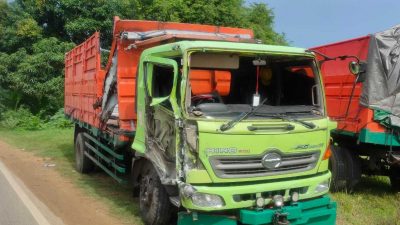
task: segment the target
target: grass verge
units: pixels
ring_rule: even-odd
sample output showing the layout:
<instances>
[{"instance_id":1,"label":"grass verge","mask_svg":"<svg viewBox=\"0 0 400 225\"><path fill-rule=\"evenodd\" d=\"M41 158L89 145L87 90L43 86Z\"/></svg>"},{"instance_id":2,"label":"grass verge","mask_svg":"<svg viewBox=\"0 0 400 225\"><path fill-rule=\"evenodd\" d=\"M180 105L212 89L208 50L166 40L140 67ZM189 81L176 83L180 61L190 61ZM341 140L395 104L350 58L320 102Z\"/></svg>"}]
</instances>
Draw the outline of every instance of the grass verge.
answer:
<instances>
[{"instance_id":1,"label":"grass verge","mask_svg":"<svg viewBox=\"0 0 400 225\"><path fill-rule=\"evenodd\" d=\"M139 217L139 211L137 201L132 199L132 194L130 188L126 185L116 183L112 178L101 172L95 173L88 175L81 175L74 170L73 135L73 129L52 129L36 131L9 131L0 129L0 138L12 145L53 161L57 164L57 170L86 191L90 195L106 203L109 207L114 215L123 219L124 223L141 225L142 223ZM389 181L386 177L363 177L360 183L353 193L334 193L331 195L338 204L338 209L337 224L348 224L361 225L368 224L385 225L400 224L400 194L391 192Z\"/></svg>"},{"instance_id":2,"label":"grass verge","mask_svg":"<svg viewBox=\"0 0 400 225\"><path fill-rule=\"evenodd\" d=\"M139 210L137 200L132 197L132 192L128 185L120 184L115 181L103 172L95 172L88 175L83 175L75 171L74 166L73 130L74 129L48 129L36 131L30 131L8 130L0 129L0 139L17 148L32 152L38 156L46 158L46 161L50 161L56 164L57 171L81 188L89 195L103 202L110 208L110 212L117 218L121 218L124 224L129 224L142 225L139 215Z\"/></svg>"}]
</instances>

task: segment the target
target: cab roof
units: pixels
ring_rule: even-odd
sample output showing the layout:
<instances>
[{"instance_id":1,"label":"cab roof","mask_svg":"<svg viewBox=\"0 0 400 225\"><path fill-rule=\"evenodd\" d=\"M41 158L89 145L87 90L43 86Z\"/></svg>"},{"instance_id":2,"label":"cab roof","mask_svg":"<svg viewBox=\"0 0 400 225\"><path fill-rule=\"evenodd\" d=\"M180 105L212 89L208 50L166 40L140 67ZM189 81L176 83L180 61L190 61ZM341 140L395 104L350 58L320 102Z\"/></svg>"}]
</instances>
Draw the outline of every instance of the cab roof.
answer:
<instances>
[{"instance_id":1,"label":"cab roof","mask_svg":"<svg viewBox=\"0 0 400 225\"><path fill-rule=\"evenodd\" d=\"M179 50L183 53L192 50L200 49L217 50L222 50L242 52L259 52L272 53L294 55L306 55L314 58L314 54L306 51L306 49L302 48L283 46L252 43L225 42L225 41L181 41L153 47L146 50L144 53L152 54L160 52L171 51L175 51Z\"/></svg>"}]
</instances>

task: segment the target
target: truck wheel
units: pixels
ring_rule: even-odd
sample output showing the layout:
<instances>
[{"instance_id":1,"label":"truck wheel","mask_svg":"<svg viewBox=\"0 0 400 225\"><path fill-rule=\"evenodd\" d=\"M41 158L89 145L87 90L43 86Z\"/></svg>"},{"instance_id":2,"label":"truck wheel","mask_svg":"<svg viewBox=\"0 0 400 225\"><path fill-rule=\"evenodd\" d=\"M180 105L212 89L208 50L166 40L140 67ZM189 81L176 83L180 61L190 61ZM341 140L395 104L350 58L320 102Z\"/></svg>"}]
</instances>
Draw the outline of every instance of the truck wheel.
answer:
<instances>
[{"instance_id":1,"label":"truck wheel","mask_svg":"<svg viewBox=\"0 0 400 225\"><path fill-rule=\"evenodd\" d=\"M77 171L84 174L91 172L94 168L94 164L93 163L84 153L86 150L84 138L84 136L82 132L80 132L77 136L75 142L75 166Z\"/></svg>"},{"instance_id":2,"label":"truck wheel","mask_svg":"<svg viewBox=\"0 0 400 225\"><path fill-rule=\"evenodd\" d=\"M398 192L400 192L400 167L392 166L391 165L390 172L390 180L391 186L393 191Z\"/></svg>"},{"instance_id":3,"label":"truck wheel","mask_svg":"<svg viewBox=\"0 0 400 225\"><path fill-rule=\"evenodd\" d=\"M170 203L169 198L164 186L162 185L157 173L153 166L148 162L143 168L140 183L139 203L141 216L143 220L146 225L166 225L170 221L172 213L174 212L174 206Z\"/></svg>"},{"instance_id":4,"label":"truck wheel","mask_svg":"<svg viewBox=\"0 0 400 225\"><path fill-rule=\"evenodd\" d=\"M342 148L344 147L341 148L345 160L345 164L347 168L346 170L347 172L346 177L347 181L347 185L346 187L348 192L352 192L355 186L357 185L361 178L361 163L359 157L355 153L351 152L348 148Z\"/></svg>"},{"instance_id":5,"label":"truck wheel","mask_svg":"<svg viewBox=\"0 0 400 225\"><path fill-rule=\"evenodd\" d=\"M341 148L337 146L332 145L330 146L332 154L329 160L329 170L331 171L332 175L331 181L330 190L334 192L342 191L346 189L347 182L346 175L346 170L345 159L344 154Z\"/></svg>"}]
</instances>

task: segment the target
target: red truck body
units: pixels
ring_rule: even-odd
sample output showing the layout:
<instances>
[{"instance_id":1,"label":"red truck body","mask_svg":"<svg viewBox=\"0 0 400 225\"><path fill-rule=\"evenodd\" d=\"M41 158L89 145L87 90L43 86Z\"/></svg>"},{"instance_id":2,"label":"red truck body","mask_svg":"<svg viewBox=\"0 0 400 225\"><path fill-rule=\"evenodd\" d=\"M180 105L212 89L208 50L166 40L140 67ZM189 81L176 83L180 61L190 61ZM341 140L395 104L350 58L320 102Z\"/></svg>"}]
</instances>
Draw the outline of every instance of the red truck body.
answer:
<instances>
[{"instance_id":1,"label":"red truck body","mask_svg":"<svg viewBox=\"0 0 400 225\"><path fill-rule=\"evenodd\" d=\"M399 61L397 60L400 50L399 39L400 27L399 25L387 30L357 38L311 48L321 61L321 70L327 104L328 116L339 124L331 133L332 146L331 144L332 154L329 163L332 175L331 190L335 191L352 190L361 178L361 174L389 176L392 188L396 191L400 191L400 160L399 105L395 98L399 95Z\"/></svg>"},{"instance_id":2,"label":"red truck body","mask_svg":"<svg viewBox=\"0 0 400 225\"><path fill-rule=\"evenodd\" d=\"M111 65L112 57L116 54L118 59L117 70L117 88L119 119L119 129L124 131L131 132L135 132L136 116L135 104L136 72L140 56L143 50L155 46L179 40L205 40L228 41L238 42L243 40L238 36L224 36L224 34L246 35L250 37L248 41L253 38L253 31L249 29L234 28L205 25L191 24L168 22L124 20L115 17L114 23L113 38L109 59L106 68L101 68L100 35L98 32L66 54L65 59L65 114L72 118L102 130L106 129L105 123L101 121L100 116L102 109L98 105L103 95L104 82ZM179 31L175 34L165 34L143 40L133 40L125 39L120 35L124 32L132 32L163 31L164 30L170 30Z\"/></svg>"},{"instance_id":3,"label":"red truck body","mask_svg":"<svg viewBox=\"0 0 400 225\"><path fill-rule=\"evenodd\" d=\"M325 90L328 114L330 118L338 122L338 130L358 134L362 129L366 128L374 132L385 132L385 128L378 123L373 121L373 110L360 105L360 98L362 91L363 85L361 82L356 84L354 90L353 97L350 99L356 76L349 71L348 64L355 59L349 58L350 59L341 60L327 61L322 64L321 69ZM362 61L367 61L369 46L370 36L364 36L362 37L348 40L312 48L311 49L319 52L331 57L335 57L345 55L352 56L356 56Z\"/></svg>"}]
</instances>

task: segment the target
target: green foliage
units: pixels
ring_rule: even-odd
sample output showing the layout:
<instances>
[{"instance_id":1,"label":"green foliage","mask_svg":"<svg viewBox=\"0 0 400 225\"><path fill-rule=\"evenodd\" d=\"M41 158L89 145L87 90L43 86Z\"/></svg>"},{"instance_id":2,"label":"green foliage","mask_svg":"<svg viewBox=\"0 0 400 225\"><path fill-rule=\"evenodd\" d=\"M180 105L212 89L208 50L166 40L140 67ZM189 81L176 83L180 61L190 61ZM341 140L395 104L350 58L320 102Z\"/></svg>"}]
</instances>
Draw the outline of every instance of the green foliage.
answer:
<instances>
[{"instance_id":1,"label":"green foliage","mask_svg":"<svg viewBox=\"0 0 400 225\"><path fill-rule=\"evenodd\" d=\"M271 44L287 45L284 34L277 34L273 29L273 24L274 16L273 11L264 4L260 3L252 5L246 9L246 22L247 26L253 29L256 37L264 42L264 43Z\"/></svg>"},{"instance_id":2,"label":"green foliage","mask_svg":"<svg viewBox=\"0 0 400 225\"><path fill-rule=\"evenodd\" d=\"M72 41L79 44L96 31L100 31L102 35L102 41L108 45L111 43L112 35L113 16L119 16L125 18L135 18L136 1L130 0L93 0L89 1L75 0L16 0L17 4L21 6L24 10L34 17L39 24L44 27L44 32L46 36L54 36L65 41Z\"/></svg>"},{"instance_id":3,"label":"green foliage","mask_svg":"<svg viewBox=\"0 0 400 225\"><path fill-rule=\"evenodd\" d=\"M7 111L2 114L2 119L0 123L1 126L8 129L15 129L17 128L27 130L37 130L42 128L42 122L39 117L33 115L30 111L25 108L21 108L17 110L16 111L12 110Z\"/></svg>"},{"instance_id":4,"label":"green foliage","mask_svg":"<svg viewBox=\"0 0 400 225\"><path fill-rule=\"evenodd\" d=\"M67 120L64 114L64 108L62 108L54 114L45 125L48 128L69 128L73 127L73 125L71 121Z\"/></svg>"},{"instance_id":5,"label":"green foliage","mask_svg":"<svg viewBox=\"0 0 400 225\"><path fill-rule=\"evenodd\" d=\"M9 110L5 111L1 114L0 121L0 127L9 129L26 130L39 130L45 128L72 128L72 123L64 117L64 108L59 109L56 113L47 120L43 120L39 117L32 114L27 108L22 107L16 110Z\"/></svg>"},{"instance_id":6,"label":"green foliage","mask_svg":"<svg viewBox=\"0 0 400 225\"><path fill-rule=\"evenodd\" d=\"M272 10L265 3L259 3L246 6L243 0L158 0L93 0L89 1L73 0L17 0L18 5L36 20L39 25L43 27L43 31L46 36L55 36L65 41L72 41L76 43L80 43L96 31L101 31L103 44L104 48L111 43L112 34L113 16L117 16L128 19L138 19L181 22L207 24L223 26L244 27L249 27L255 30L256 37L270 44L286 44L284 36L275 32L272 27L274 18Z\"/></svg>"},{"instance_id":7,"label":"green foliage","mask_svg":"<svg viewBox=\"0 0 400 225\"><path fill-rule=\"evenodd\" d=\"M29 14L25 12L17 5L13 6L9 6L6 1L0 0L0 15L2 15L0 18L0 52L13 52L19 48L24 47L30 48L31 44L39 40L42 36L42 29L37 23Z\"/></svg>"},{"instance_id":8,"label":"green foliage","mask_svg":"<svg viewBox=\"0 0 400 225\"><path fill-rule=\"evenodd\" d=\"M27 106L31 112L36 113L43 111L45 115L51 115L63 106L63 79L64 53L73 47L73 43L61 42L53 37L43 39L33 44L30 51L24 48L20 48L15 52L10 54L4 53L0 53L0 80L0 84L3 88L8 90L13 93L18 93L18 99L14 107L15 108L22 104Z\"/></svg>"}]
</instances>

